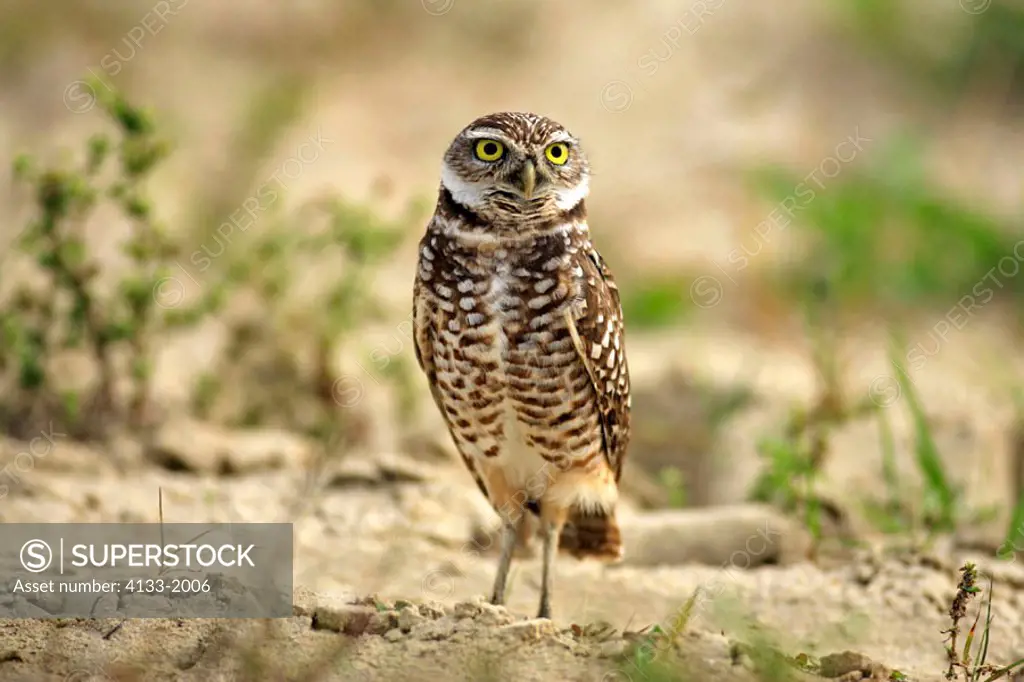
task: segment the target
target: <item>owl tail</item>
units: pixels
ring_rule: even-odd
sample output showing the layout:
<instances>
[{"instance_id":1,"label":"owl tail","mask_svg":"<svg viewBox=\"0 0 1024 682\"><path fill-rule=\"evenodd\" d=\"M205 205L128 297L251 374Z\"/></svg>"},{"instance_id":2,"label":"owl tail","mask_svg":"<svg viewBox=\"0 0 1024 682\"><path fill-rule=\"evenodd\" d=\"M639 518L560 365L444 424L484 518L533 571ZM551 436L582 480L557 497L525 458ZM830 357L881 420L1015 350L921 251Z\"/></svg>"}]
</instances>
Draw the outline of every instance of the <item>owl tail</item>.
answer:
<instances>
[{"instance_id":1,"label":"owl tail","mask_svg":"<svg viewBox=\"0 0 1024 682\"><path fill-rule=\"evenodd\" d=\"M592 558L611 563L620 561L624 555L620 532L614 510L609 514L605 514L573 509L562 531L559 541L559 550L580 559Z\"/></svg>"}]
</instances>

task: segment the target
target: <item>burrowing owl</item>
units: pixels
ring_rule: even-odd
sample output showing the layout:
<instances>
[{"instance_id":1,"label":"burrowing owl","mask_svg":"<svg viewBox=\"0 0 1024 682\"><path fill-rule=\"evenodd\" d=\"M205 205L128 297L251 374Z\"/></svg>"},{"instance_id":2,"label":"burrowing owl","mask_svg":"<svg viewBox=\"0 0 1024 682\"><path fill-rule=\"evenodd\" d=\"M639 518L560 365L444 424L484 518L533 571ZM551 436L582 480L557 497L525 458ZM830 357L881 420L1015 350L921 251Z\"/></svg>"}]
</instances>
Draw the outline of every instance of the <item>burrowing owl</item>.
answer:
<instances>
[{"instance_id":1,"label":"burrowing owl","mask_svg":"<svg viewBox=\"0 0 1024 682\"><path fill-rule=\"evenodd\" d=\"M539 517L543 546L543 567L539 617L550 618L554 556L558 548L575 556L617 561L624 555L615 514L619 481L629 436L630 397L620 297L612 276L589 237L585 204L589 189L589 164L578 140L557 122L532 113L496 113L475 120L457 135L444 154L438 203L421 244L413 297L416 356L461 457L503 522L500 559L491 602L501 605L517 535L526 510Z\"/></svg>"}]
</instances>

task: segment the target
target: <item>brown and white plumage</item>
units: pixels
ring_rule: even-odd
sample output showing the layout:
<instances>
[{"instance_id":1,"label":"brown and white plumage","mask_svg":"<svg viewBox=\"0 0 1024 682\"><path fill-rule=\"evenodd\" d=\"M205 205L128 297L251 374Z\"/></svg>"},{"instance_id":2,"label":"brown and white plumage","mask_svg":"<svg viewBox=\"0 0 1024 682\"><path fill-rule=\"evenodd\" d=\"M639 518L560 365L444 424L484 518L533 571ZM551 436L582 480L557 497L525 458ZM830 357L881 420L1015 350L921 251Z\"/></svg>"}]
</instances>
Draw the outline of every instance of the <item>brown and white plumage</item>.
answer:
<instances>
[{"instance_id":1,"label":"brown and white plumage","mask_svg":"<svg viewBox=\"0 0 1024 682\"><path fill-rule=\"evenodd\" d=\"M460 454L481 489L503 520L502 553L492 601L503 603L505 583L519 524L528 510L540 517L545 543L540 616L550 617L551 568L557 547L576 556L615 560L623 555L615 513L619 480L629 438L629 386L619 294L611 275L589 238L585 202L589 189L589 165L577 139L555 121L529 113L499 113L476 119L455 138L445 154L438 203L420 246L419 268L414 287L415 354Z\"/></svg>"}]
</instances>

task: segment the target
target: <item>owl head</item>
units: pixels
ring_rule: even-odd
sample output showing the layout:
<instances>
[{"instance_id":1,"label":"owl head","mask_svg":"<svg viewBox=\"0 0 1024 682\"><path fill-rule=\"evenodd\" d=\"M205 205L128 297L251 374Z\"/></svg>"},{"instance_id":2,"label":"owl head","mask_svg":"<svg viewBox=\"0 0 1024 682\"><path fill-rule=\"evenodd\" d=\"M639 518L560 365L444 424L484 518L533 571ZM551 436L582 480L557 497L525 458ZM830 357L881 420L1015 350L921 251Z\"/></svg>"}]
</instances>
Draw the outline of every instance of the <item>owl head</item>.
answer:
<instances>
[{"instance_id":1,"label":"owl head","mask_svg":"<svg viewBox=\"0 0 1024 682\"><path fill-rule=\"evenodd\" d=\"M575 209L585 198L589 190L589 164L578 140L560 124L548 118L531 113L502 112L480 117L467 126L453 139L444 156L441 177L442 191L447 190L457 203L491 219L552 215Z\"/></svg>"}]
</instances>

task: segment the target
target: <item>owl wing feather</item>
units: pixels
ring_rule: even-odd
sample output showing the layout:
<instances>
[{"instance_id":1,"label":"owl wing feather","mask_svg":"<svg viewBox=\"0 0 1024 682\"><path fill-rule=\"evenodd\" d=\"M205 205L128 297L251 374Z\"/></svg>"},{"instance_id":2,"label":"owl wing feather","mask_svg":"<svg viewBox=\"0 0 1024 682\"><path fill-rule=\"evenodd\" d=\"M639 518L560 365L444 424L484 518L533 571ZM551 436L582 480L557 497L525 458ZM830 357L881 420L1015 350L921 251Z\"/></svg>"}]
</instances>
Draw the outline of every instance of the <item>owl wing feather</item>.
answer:
<instances>
[{"instance_id":1,"label":"owl wing feather","mask_svg":"<svg viewBox=\"0 0 1024 682\"><path fill-rule=\"evenodd\" d=\"M589 243L578 252L576 264L583 270L583 297L585 304L568 313L568 327L578 354L585 367L596 395L605 457L616 478L620 478L630 435L630 385L624 344L623 317L619 291L610 272L597 250Z\"/></svg>"},{"instance_id":2,"label":"owl wing feather","mask_svg":"<svg viewBox=\"0 0 1024 682\"><path fill-rule=\"evenodd\" d=\"M436 326L436 316L432 313L421 278L417 276L414 282L413 305L413 335L415 356L422 371L426 374L431 395L444 421L449 433L453 433L453 425L441 397L437 381L437 369L434 361ZM486 486L481 476L474 466L472 458L462 451L456 439L456 448L485 498L489 498Z\"/></svg>"}]
</instances>

